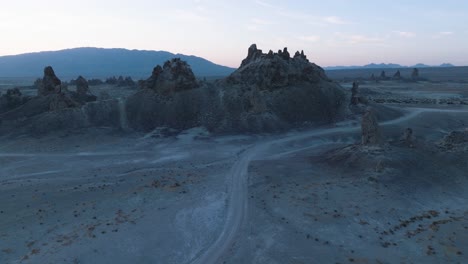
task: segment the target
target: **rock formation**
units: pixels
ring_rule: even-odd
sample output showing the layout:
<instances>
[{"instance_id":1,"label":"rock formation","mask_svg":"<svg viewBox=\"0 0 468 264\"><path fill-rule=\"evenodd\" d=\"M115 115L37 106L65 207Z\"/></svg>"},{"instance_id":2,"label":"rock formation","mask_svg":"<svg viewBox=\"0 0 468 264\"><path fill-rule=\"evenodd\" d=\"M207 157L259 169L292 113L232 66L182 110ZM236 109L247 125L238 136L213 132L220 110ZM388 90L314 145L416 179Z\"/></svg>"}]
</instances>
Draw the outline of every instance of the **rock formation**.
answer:
<instances>
[{"instance_id":1,"label":"rock formation","mask_svg":"<svg viewBox=\"0 0 468 264\"><path fill-rule=\"evenodd\" d=\"M464 131L453 131L444 137L444 138L440 143L439 141L439 146L445 149L452 151L467 151L468 149L468 129Z\"/></svg>"},{"instance_id":2,"label":"rock formation","mask_svg":"<svg viewBox=\"0 0 468 264\"><path fill-rule=\"evenodd\" d=\"M379 125L376 117L372 109L368 108L363 116L361 125L362 133L362 145L379 145L381 142L381 138Z\"/></svg>"},{"instance_id":3,"label":"rock formation","mask_svg":"<svg viewBox=\"0 0 468 264\"><path fill-rule=\"evenodd\" d=\"M192 71L190 66L184 61L180 60L179 57L171 60L164 63L163 67L159 66L159 65L154 68L151 76L146 81L145 87L153 90L163 95L169 95L181 91L193 89L198 87L199 85Z\"/></svg>"},{"instance_id":4,"label":"rock formation","mask_svg":"<svg viewBox=\"0 0 468 264\"><path fill-rule=\"evenodd\" d=\"M88 102L92 102L97 100L96 96L92 94L89 88L88 82L84 77L80 76L75 80L76 89L76 93L72 92L68 95L74 99L72 100L74 100L81 104L84 104Z\"/></svg>"},{"instance_id":5,"label":"rock formation","mask_svg":"<svg viewBox=\"0 0 468 264\"><path fill-rule=\"evenodd\" d=\"M269 51L266 55L254 45L250 45L247 56L242 62L241 67L227 78L213 82L197 82L188 65L180 60L167 61L164 66L155 67L151 76L142 84L144 88L128 99L126 106L129 126L137 130L149 131L159 127L168 127L178 129L186 129L202 125L211 132L219 133L248 132L271 132L299 126L332 122L344 116L345 108L345 97L341 87L327 78L322 68L308 61L303 52L296 52L292 59L287 48L277 53Z\"/></svg>"},{"instance_id":6,"label":"rock formation","mask_svg":"<svg viewBox=\"0 0 468 264\"><path fill-rule=\"evenodd\" d=\"M380 75L381 80L382 79L386 79L387 78L386 73L385 71L382 71Z\"/></svg>"},{"instance_id":7,"label":"rock formation","mask_svg":"<svg viewBox=\"0 0 468 264\"><path fill-rule=\"evenodd\" d=\"M13 109L27 102L30 98L23 95L19 89L20 88L11 88L13 89L8 89L6 93L0 96L0 113L8 111Z\"/></svg>"},{"instance_id":8,"label":"rock formation","mask_svg":"<svg viewBox=\"0 0 468 264\"><path fill-rule=\"evenodd\" d=\"M60 79L56 76L54 71L52 67L51 66L47 66L44 70L44 76L42 80L42 82L38 90L38 95L42 96L46 96L52 94L56 94L61 92L61 85L62 83Z\"/></svg>"},{"instance_id":9,"label":"rock formation","mask_svg":"<svg viewBox=\"0 0 468 264\"><path fill-rule=\"evenodd\" d=\"M393 79L398 80L402 79L401 78L401 74L399 70L397 70L397 72L393 75Z\"/></svg>"},{"instance_id":10,"label":"rock formation","mask_svg":"<svg viewBox=\"0 0 468 264\"><path fill-rule=\"evenodd\" d=\"M256 44L252 44L249 48L247 57L243 60L240 67L242 67L264 56L262 50L257 49L257 45ZM273 55L273 51L272 53L271 49L268 55Z\"/></svg>"},{"instance_id":11,"label":"rock formation","mask_svg":"<svg viewBox=\"0 0 468 264\"><path fill-rule=\"evenodd\" d=\"M85 95L90 92L89 90L89 86L87 81L84 77L80 76L76 79L75 84L76 82L76 91L78 94L79 95Z\"/></svg>"},{"instance_id":12,"label":"rock formation","mask_svg":"<svg viewBox=\"0 0 468 264\"><path fill-rule=\"evenodd\" d=\"M249 47L247 58L243 60L241 67L228 77L228 84L241 84L254 85L262 90L270 90L287 86L305 84L316 84L323 81L332 82L325 74L324 70L320 67L308 61L306 56L301 52L296 52L292 59L286 47L276 53L270 52L264 55L261 50L257 49L257 46L254 44Z\"/></svg>"}]
</instances>

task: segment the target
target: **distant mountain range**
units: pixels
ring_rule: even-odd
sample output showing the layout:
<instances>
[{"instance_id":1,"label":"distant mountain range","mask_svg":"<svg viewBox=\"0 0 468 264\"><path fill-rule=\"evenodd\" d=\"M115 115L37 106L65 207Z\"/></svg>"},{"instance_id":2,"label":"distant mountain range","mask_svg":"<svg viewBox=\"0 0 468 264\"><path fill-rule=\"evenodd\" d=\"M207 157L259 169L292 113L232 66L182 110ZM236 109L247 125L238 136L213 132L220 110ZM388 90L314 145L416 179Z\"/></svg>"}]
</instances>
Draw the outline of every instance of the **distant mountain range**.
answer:
<instances>
[{"instance_id":1,"label":"distant mountain range","mask_svg":"<svg viewBox=\"0 0 468 264\"><path fill-rule=\"evenodd\" d=\"M122 49L87 48L78 48L55 51L50 51L7 56L0 56L0 77L41 77L45 66L51 65L59 78L75 78L80 75L86 78L102 78L112 76L131 76L137 78L144 78L150 76L153 68L157 65L161 65L166 61L176 57L186 61L191 65L194 74L200 77L226 76L233 72L235 69L213 63L203 58L161 51L132 50Z\"/></svg>"},{"instance_id":2,"label":"distant mountain range","mask_svg":"<svg viewBox=\"0 0 468 264\"><path fill-rule=\"evenodd\" d=\"M444 63L440 65L435 66L427 65L421 63L411 66L403 66L399 64L395 64L391 63L387 64L383 63L378 64L372 63L367 65L361 66L338 66L324 67L325 70L333 70L354 69L385 69L406 68L419 68L440 67L455 67L455 66L449 63Z\"/></svg>"}]
</instances>

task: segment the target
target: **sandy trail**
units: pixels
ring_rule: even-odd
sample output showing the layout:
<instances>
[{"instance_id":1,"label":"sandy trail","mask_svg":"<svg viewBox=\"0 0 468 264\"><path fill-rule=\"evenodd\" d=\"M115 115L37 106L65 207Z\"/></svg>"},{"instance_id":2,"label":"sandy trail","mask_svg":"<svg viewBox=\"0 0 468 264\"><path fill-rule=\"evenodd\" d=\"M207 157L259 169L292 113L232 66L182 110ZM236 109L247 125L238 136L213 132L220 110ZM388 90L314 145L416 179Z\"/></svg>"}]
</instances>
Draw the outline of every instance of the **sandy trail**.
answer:
<instances>
[{"instance_id":1,"label":"sandy trail","mask_svg":"<svg viewBox=\"0 0 468 264\"><path fill-rule=\"evenodd\" d=\"M217 239L207 250L203 252L194 260L191 263L197 264L220 263L221 259L228 254L229 250L234 244L237 236L247 216L248 200L248 168L251 161L260 156L272 145L281 144L293 141L306 139L310 137L314 137L340 133L351 133L359 131L360 126L344 126L346 127L329 128L291 134L281 138L275 138L261 142L250 147L240 156L238 161L234 164L229 173L230 182L229 201L227 218L222 231ZM407 113L399 118L381 123L381 126L395 125L415 118L420 114L429 112L446 113L468 113L468 110L455 110L424 108L406 108ZM323 139L311 141L312 146L302 147L297 149L275 154L269 157L285 155L323 145L322 143L327 144Z\"/></svg>"}]
</instances>

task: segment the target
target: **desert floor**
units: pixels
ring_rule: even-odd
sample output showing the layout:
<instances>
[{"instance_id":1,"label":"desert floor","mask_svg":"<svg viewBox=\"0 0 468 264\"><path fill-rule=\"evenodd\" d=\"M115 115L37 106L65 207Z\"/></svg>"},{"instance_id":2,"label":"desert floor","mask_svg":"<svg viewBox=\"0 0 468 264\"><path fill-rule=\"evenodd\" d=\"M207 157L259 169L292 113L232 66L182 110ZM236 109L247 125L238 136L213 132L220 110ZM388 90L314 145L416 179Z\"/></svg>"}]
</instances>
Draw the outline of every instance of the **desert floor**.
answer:
<instances>
[{"instance_id":1,"label":"desert floor","mask_svg":"<svg viewBox=\"0 0 468 264\"><path fill-rule=\"evenodd\" d=\"M211 136L202 129L193 129L171 137L158 137L158 133L142 134L96 128L69 133L59 132L38 138L22 135L0 138L0 263L466 263L468 252L468 152L443 149L438 144L449 132L468 128L468 107L461 105L428 105L390 104L403 115L380 124L385 141L381 147L359 147L360 128L358 119L337 123L331 126L271 135ZM411 147L400 143L400 136L407 127L413 128L415 140ZM393 89L394 83L385 83L386 87L362 86L369 89L407 95L408 89ZM437 89L440 95L466 97L464 85L451 90ZM420 90L410 87L413 94L434 93L433 87L423 86Z\"/></svg>"}]
</instances>

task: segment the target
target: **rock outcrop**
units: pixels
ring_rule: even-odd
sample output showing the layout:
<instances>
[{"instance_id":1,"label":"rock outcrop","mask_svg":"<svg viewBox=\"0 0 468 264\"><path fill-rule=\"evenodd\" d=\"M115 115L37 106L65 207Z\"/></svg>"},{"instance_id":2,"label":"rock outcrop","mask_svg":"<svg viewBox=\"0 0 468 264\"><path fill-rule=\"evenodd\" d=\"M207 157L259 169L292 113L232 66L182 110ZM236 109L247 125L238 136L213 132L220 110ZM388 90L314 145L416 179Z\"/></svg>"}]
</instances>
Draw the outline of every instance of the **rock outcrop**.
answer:
<instances>
[{"instance_id":1,"label":"rock outcrop","mask_svg":"<svg viewBox=\"0 0 468 264\"><path fill-rule=\"evenodd\" d=\"M19 89L20 88L11 88L13 89L8 89L6 93L0 96L0 113L2 113L13 109L27 102L30 98L26 96L23 96L23 95Z\"/></svg>"},{"instance_id":2,"label":"rock outcrop","mask_svg":"<svg viewBox=\"0 0 468 264\"><path fill-rule=\"evenodd\" d=\"M197 82L186 63L179 60L167 61L164 66L155 67L151 76L142 84L143 89L128 99L126 106L129 125L134 129L147 131L160 127L168 127L178 129L186 129L202 125L211 132L220 133L249 132L271 132L300 126L333 122L345 115L345 96L341 87L327 78L322 68L308 61L303 52L296 52L292 59L288 50L284 49L277 53L271 51L265 54L254 44L249 47L247 56L242 62L241 67L226 79L213 82Z\"/></svg>"},{"instance_id":3,"label":"rock outcrop","mask_svg":"<svg viewBox=\"0 0 468 264\"><path fill-rule=\"evenodd\" d=\"M267 55L261 52L254 43L248 50L248 55L242 62L241 67L228 77L228 83L233 84L243 84L254 85L263 90L267 89L270 90L286 86L306 84L316 84L323 81L330 81L321 67L309 62L303 52L296 52L294 57L290 59L290 55L286 47L274 54L271 50Z\"/></svg>"},{"instance_id":4,"label":"rock outcrop","mask_svg":"<svg viewBox=\"0 0 468 264\"><path fill-rule=\"evenodd\" d=\"M467 151L468 149L468 129L467 129L463 131L453 131L447 135L438 143L439 147L440 147L449 151Z\"/></svg>"},{"instance_id":5,"label":"rock outcrop","mask_svg":"<svg viewBox=\"0 0 468 264\"><path fill-rule=\"evenodd\" d=\"M361 125L362 133L362 145L379 145L381 142L381 138L379 125L376 117L372 109L368 108L363 116Z\"/></svg>"},{"instance_id":6,"label":"rock outcrop","mask_svg":"<svg viewBox=\"0 0 468 264\"><path fill-rule=\"evenodd\" d=\"M350 104L353 105L358 105L360 102L360 98L358 94L359 90L359 83L357 82L353 82L351 90L351 99Z\"/></svg>"},{"instance_id":7,"label":"rock outcrop","mask_svg":"<svg viewBox=\"0 0 468 264\"><path fill-rule=\"evenodd\" d=\"M76 79L75 84L76 82L76 91L78 94L79 95L85 95L89 93L89 87L88 82L84 77L80 76Z\"/></svg>"},{"instance_id":8,"label":"rock outcrop","mask_svg":"<svg viewBox=\"0 0 468 264\"><path fill-rule=\"evenodd\" d=\"M88 82L84 77L80 76L75 80L76 90L75 94L74 92L70 93L70 96L76 101L81 104L84 104L88 102L92 102L97 100L97 97L91 93Z\"/></svg>"},{"instance_id":9,"label":"rock outcrop","mask_svg":"<svg viewBox=\"0 0 468 264\"><path fill-rule=\"evenodd\" d=\"M40 86L39 85L38 94L40 96L45 96L53 94L56 94L61 92L61 87L62 83L60 79L56 76L54 71L52 67L51 66L47 66L44 70L44 77L42 78L42 82Z\"/></svg>"},{"instance_id":10,"label":"rock outcrop","mask_svg":"<svg viewBox=\"0 0 468 264\"><path fill-rule=\"evenodd\" d=\"M146 80L145 85L146 88L151 89L162 95L169 95L181 91L193 89L199 87L199 85L192 71L190 66L184 61L183 61L178 58L176 58L165 62L163 66L156 66L153 70L151 77Z\"/></svg>"}]
</instances>

